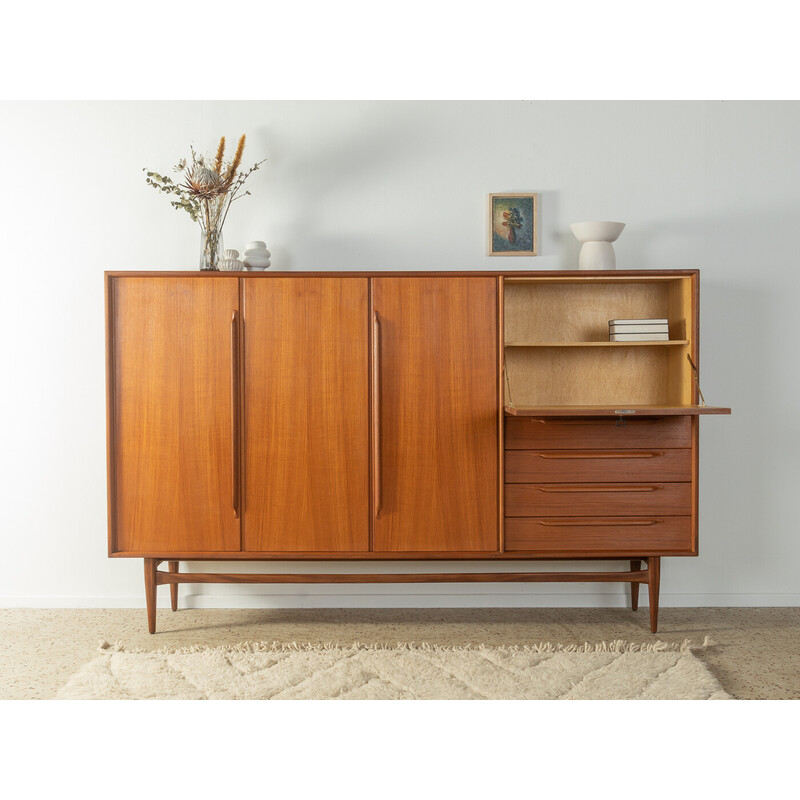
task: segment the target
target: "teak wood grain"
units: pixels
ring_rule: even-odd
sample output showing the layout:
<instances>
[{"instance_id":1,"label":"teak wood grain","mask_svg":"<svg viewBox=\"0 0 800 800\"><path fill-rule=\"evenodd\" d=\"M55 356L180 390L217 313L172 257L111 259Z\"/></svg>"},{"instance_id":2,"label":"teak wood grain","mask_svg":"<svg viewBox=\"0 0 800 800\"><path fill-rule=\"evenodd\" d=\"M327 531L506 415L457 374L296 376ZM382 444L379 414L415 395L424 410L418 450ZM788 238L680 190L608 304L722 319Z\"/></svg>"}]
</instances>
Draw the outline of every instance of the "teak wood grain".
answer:
<instances>
[{"instance_id":1,"label":"teak wood grain","mask_svg":"<svg viewBox=\"0 0 800 800\"><path fill-rule=\"evenodd\" d=\"M647 572L647 577L649 600L649 612L651 632L656 633L657 629L659 606L660 580L661 560L661 556L651 556L647 558L648 569Z\"/></svg>"},{"instance_id":2,"label":"teak wood grain","mask_svg":"<svg viewBox=\"0 0 800 800\"><path fill-rule=\"evenodd\" d=\"M656 631L661 556L698 554L698 415L731 413L726 407L698 406L697 385L686 355L699 362L699 278L697 270L599 272L314 272L268 273L106 272L109 555L144 558L148 624L155 631L156 586L167 583L175 610L179 583L358 583L494 581L620 581L632 584L632 607L638 607L638 583L649 583L651 630ZM391 575L178 573L179 560L600 560L629 559L630 573L435 573ZM667 316L672 342L614 347L605 340L608 317Z\"/></svg>"},{"instance_id":3,"label":"teak wood grain","mask_svg":"<svg viewBox=\"0 0 800 800\"><path fill-rule=\"evenodd\" d=\"M639 583L636 581L631 581L631 607L633 611L638 611L639 587ZM631 573L638 573L641 569L641 560L637 559L630 560Z\"/></svg>"},{"instance_id":4,"label":"teak wood grain","mask_svg":"<svg viewBox=\"0 0 800 800\"><path fill-rule=\"evenodd\" d=\"M524 517L506 518L506 548L508 552L523 551L545 555L570 557L583 556L593 553L599 556L664 554L671 553L687 555L692 553L691 517L687 516L599 517L592 518L576 517L544 518Z\"/></svg>"},{"instance_id":5,"label":"teak wood grain","mask_svg":"<svg viewBox=\"0 0 800 800\"><path fill-rule=\"evenodd\" d=\"M451 277L420 278L377 278L373 280L373 308L379 322L380 347L377 356L379 399L377 410L379 415L381 511L374 521L374 551L498 551L499 393L497 286L493 278Z\"/></svg>"},{"instance_id":6,"label":"teak wood grain","mask_svg":"<svg viewBox=\"0 0 800 800\"><path fill-rule=\"evenodd\" d=\"M611 572L590 571L556 572L505 572L483 573L472 572L460 573L398 573L354 574L338 573L328 574L312 573L308 574L214 573L185 573L175 574L155 570L155 585L174 585L182 583L206 583L295 584L357 584L436 583L575 582L647 582L649 577L647 571Z\"/></svg>"},{"instance_id":7,"label":"teak wood grain","mask_svg":"<svg viewBox=\"0 0 800 800\"><path fill-rule=\"evenodd\" d=\"M367 551L369 547L369 462L368 281L293 277L266 281L244 280L245 445L244 550L249 551Z\"/></svg>"},{"instance_id":8,"label":"teak wood grain","mask_svg":"<svg viewBox=\"0 0 800 800\"><path fill-rule=\"evenodd\" d=\"M651 449L643 450L626 449L618 450L506 450L505 455L505 483L584 482L600 482L605 481L626 482L635 481L690 482L692 478L691 449Z\"/></svg>"},{"instance_id":9,"label":"teak wood grain","mask_svg":"<svg viewBox=\"0 0 800 800\"><path fill-rule=\"evenodd\" d=\"M505 369L504 326L504 282L502 278L497 278L497 324L499 333L497 342L498 352L497 386L498 392L498 428L497 433L499 446L498 472L498 548L501 553L505 550L504 537L504 493L502 489L505 482L505 461L503 457L503 451L505 416L504 412L506 395Z\"/></svg>"},{"instance_id":10,"label":"teak wood grain","mask_svg":"<svg viewBox=\"0 0 800 800\"><path fill-rule=\"evenodd\" d=\"M113 313L110 336L113 346L110 375L113 429L114 487L112 522L112 551L239 551L241 530L232 505L234 440L231 393L232 360L231 315L238 307L237 283L223 278L198 280L192 277L173 277L158 279L119 277L111 285Z\"/></svg>"},{"instance_id":11,"label":"teak wood grain","mask_svg":"<svg viewBox=\"0 0 800 800\"><path fill-rule=\"evenodd\" d=\"M177 611L178 607L178 584L175 583L170 586L170 591L171 607L172 611ZM179 572L179 561L168 561L168 568L170 573L175 574Z\"/></svg>"},{"instance_id":12,"label":"teak wood grain","mask_svg":"<svg viewBox=\"0 0 800 800\"><path fill-rule=\"evenodd\" d=\"M616 270L612 273L607 271L559 270L492 270L488 271L460 270L406 270L398 271L376 270L298 270L284 271L277 269L261 272L234 272L228 273L178 270L166 271L128 271L110 270L103 274L112 277L145 277L149 278L172 277L226 278L234 283L241 277L267 281L285 277L333 277L354 279L376 277L505 277L506 283L550 280L557 283L571 282L604 284L618 282L638 282L661 281L670 277L686 277L699 274L698 269L654 270Z\"/></svg>"},{"instance_id":13,"label":"teak wood grain","mask_svg":"<svg viewBox=\"0 0 800 800\"><path fill-rule=\"evenodd\" d=\"M692 503L691 483L663 483L651 482L647 483L592 483L506 484L505 499L506 517L545 516L637 515L642 514L671 515L690 515Z\"/></svg>"},{"instance_id":14,"label":"teak wood grain","mask_svg":"<svg viewBox=\"0 0 800 800\"><path fill-rule=\"evenodd\" d=\"M621 422L614 418L597 418L593 417L565 418L507 417L505 427L505 449L612 449L691 448L691 423L687 416L674 417L653 417L625 418Z\"/></svg>"}]
</instances>

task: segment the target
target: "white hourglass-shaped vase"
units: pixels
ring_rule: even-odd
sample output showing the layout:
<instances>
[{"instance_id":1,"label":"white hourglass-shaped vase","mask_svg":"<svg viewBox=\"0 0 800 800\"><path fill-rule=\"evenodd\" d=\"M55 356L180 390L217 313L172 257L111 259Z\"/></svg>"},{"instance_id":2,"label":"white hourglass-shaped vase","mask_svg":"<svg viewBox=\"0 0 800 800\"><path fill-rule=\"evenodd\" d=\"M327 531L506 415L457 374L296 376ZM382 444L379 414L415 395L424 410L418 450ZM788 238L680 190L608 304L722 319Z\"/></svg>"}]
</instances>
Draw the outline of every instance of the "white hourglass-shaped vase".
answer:
<instances>
[{"instance_id":1,"label":"white hourglass-shaped vase","mask_svg":"<svg viewBox=\"0 0 800 800\"><path fill-rule=\"evenodd\" d=\"M579 270L612 270L616 268L616 259L612 243L618 238L625 226L625 223L613 222L582 222L571 224L571 231L582 244L579 259Z\"/></svg>"}]
</instances>

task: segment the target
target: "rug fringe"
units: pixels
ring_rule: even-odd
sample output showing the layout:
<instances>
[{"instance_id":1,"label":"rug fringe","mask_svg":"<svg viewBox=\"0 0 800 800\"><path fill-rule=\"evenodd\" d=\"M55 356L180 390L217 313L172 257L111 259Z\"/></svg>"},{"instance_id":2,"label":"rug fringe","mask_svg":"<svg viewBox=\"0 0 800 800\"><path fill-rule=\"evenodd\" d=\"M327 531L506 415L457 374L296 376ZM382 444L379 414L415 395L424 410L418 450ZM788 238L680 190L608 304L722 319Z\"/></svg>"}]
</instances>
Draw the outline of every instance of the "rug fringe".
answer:
<instances>
[{"instance_id":1,"label":"rug fringe","mask_svg":"<svg viewBox=\"0 0 800 800\"><path fill-rule=\"evenodd\" d=\"M459 646L409 642L399 642L395 644L381 644L354 642L350 645L341 645L333 642L315 643L247 641L232 645L211 646L199 645L174 648L166 647L156 650L149 650L142 648L129 648L118 642L101 641L97 651L104 654L119 653L188 654L204 652L248 653L265 652L291 652L349 650L370 651L399 650L443 652L496 651L507 653L582 653L599 652L620 653L677 651L685 653L715 645L709 636L705 636L703 644L693 645L690 639L684 639L682 643L657 640L653 642L638 643L621 640L602 641L594 644L585 641L582 645L544 642L528 645L512 645L488 646L484 644Z\"/></svg>"}]
</instances>

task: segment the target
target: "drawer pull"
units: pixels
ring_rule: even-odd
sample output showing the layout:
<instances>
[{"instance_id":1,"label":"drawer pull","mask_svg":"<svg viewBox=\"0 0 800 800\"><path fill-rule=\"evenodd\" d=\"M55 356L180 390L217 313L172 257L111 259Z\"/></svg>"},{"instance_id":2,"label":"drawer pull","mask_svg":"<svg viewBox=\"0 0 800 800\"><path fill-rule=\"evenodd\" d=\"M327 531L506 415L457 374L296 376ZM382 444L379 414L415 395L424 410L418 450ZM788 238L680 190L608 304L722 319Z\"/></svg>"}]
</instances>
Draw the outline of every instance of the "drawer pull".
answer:
<instances>
[{"instance_id":1,"label":"drawer pull","mask_svg":"<svg viewBox=\"0 0 800 800\"><path fill-rule=\"evenodd\" d=\"M549 493L599 493L642 492L651 492L655 491L660 487L652 486L633 486L629 487L538 487L538 491Z\"/></svg>"},{"instance_id":2,"label":"drawer pull","mask_svg":"<svg viewBox=\"0 0 800 800\"><path fill-rule=\"evenodd\" d=\"M537 523L542 526L555 527L636 527L651 526L660 523L660 520L643 520L639 521L635 520L617 521L590 521L586 522L564 521L547 521L541 520Z\"/></svg>"},{"instance_id":3,"label":"drawer pull","mask_svg":"<svg viewBox=\"0 0 800 800\"><path fill-rule=\"evenodd\" d=\"M664 454L660 452L577 452L560 452L538 453L539 457L547 459L630 459L653 458Z\"/></svg>"},{"instance_id":4,"label":"drawer pull","mask_svg":"<svg viewBox=\"0 0 800 800\"><path fill-rule=\"evenodd\" d=\"M546 424L569 425L596 425L604 422L610 426L615 426L617 422L617 418L586 418L572 419L560 417L552 419L534 418L529 418L531 423ZM653 424L659 421L659 417L639 417L636 421L636 425L649 424Z\"/></svg>"}]
</instances>

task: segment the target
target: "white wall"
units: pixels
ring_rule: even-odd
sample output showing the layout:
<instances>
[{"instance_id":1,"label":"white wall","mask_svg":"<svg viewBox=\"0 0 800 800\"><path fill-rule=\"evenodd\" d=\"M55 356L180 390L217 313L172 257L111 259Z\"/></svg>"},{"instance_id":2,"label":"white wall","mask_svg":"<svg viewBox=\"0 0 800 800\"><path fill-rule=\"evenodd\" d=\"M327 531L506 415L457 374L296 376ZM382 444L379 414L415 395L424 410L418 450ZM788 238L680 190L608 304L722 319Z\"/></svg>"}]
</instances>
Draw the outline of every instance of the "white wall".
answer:
<instances>
[{"instance_id":1,"label":"white wall","mask_svg":"<svg viewBox=\"0 0 800 800\"><path fill-rule=\"evenodd\" d=\"M142 167L166 171L194 145L212 151L219 136L249 136L245 162L269 158L251 183L252 196L235 204L225 230L226 245L240 248L247 239L265 239L278 269L556 269L576 267L578 250L568 223L588 219L615 219L628 223L616 247L619 268L701 268L702 387L708 403L733 406L734 415L701 421L701 557L665 560L662 570L662 605L799 605L800 538L797 534L800 432L795 406L800 393L797 363L798 227L800 215L800 103L791 102L186 102L5 103L0 105L2 276L0 282L2 457L0 520L4 566L0 574L0 606L142 606L142 561L106 558L105 424L103 270L195 269L199 235L193 223L144 183ZM622 605L626 597L621 585L541 585L522 586L182 587L188 604L213 606ZM486 256L486 195L507 190L541 193L541 257L496 259Z\"/></svg>"}]
</instances>

